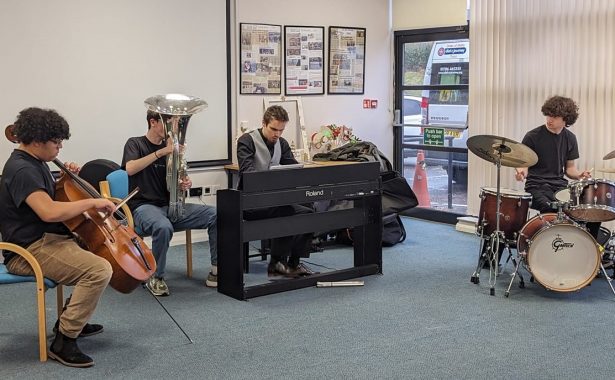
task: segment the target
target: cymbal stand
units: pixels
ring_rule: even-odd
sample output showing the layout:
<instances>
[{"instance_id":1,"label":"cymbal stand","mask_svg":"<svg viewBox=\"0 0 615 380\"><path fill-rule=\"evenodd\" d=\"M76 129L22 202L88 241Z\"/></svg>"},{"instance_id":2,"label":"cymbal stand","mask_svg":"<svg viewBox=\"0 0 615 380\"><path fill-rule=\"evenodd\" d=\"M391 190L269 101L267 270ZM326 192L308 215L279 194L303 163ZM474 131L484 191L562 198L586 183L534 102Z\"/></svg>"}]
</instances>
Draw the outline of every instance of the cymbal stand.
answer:
<instances>
[{"instance_id":1,"label":"cymbal stand","mask_svg":"<svg viewBox=\"0 0 615 380\"><path fill-rule=\"evenodd\" d=\"M614 295L615 295L615 289L612 284L613 278L610 277L607 273L601 261L600 266L600 267L606 280L608 283Z\"/></svg>"},{"instance_id":2,"label":"cymbal stand","mask_svg":"<svg viewBox=\"0 0 615 380\"><path fill-rule=\"evenodd\" d=\"M500 219L501 215L500 210L501 197L500 186L500 176L502 151L508 147L501 145L497 150L498 155L495 161L497 169L497 186L496 190L497 195L496 200L496 230L490 234L487 241L482 240L484 238L481 231L481 250L477 267L471 278L471 282L477 284L480 282L479 278L479 274L485 261L489 261L490 272L489 279L490 291L490 295L495 296L495 285L497 281L498 267L498 259L500 244L503 243L508 247L503 231L500 230ZM487 244L486 249L484 244Z\"/></svg>"},{"instance_id":3,"label":"cymbal stand","mask_svg":"<svg viewBox=\"0 0 615 380\"><path fill-rule=\"evenodd\" d=\"M495 285L497 281L498 269L498 260L500 240L505 241L504 233L500 229L500 220L502 216L500 212L501 198L501 194L500 190L501 186L501 163L502 151L507 147L501 144L497 151L498 154L495 161L497 170L496 193L497 193L496 200L496 230L491 234L489 250L490 256L489 255L490 272L489 279L490 291L490 295L495 296Z\"/></svg>"}]
</instances>

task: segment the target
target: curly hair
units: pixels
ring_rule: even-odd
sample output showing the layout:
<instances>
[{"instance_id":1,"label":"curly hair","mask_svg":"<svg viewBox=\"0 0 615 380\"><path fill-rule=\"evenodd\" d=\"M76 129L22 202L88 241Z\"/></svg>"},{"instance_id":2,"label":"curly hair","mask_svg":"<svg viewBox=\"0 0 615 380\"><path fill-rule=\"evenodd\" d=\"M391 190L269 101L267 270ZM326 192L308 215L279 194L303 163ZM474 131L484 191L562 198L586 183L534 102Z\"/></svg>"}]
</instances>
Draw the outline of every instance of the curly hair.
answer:
<instances>
[{"instance_id":1,"label":"curly hair","mask_svg":"<svg viewBox=\"0 0 615 380\"><path fill-rule=\"evenodd\" d=\"M576 103L572 99L560 96L553 96L545 101L541 109L544 116L557 117L562 117L566 125L569 126L575 123L579 115L578 111L578 107Z\"/></svg>"},{"instance_id":2,"label":"curly hair","mask_svg":"<svg viewBox=\"0 0 615 380\"><path fill-rule=\"evenodd\" d=\"M68 140L70 136L69 126L66 120L54 110L50 109L43 109L35 107L31 107L23 110L19 113L14 124L14 133L20 142L27 145L33 142L39 142L44 143L53 140Z\"/></svg>"},{"instance_id":3,"label":"curly hair","mask_svg":"<svg viewBox=\"0 0 615 380\"><path fill-rule=\"evenodd\" d=\"M272 120L275 120L283 122L289 122L289 117L287 111L282 107L278 105L274 105L269 107L268 107L263 116L263 120L262 121L264 125L268 125Z\"/></svg>"}]
</instances>

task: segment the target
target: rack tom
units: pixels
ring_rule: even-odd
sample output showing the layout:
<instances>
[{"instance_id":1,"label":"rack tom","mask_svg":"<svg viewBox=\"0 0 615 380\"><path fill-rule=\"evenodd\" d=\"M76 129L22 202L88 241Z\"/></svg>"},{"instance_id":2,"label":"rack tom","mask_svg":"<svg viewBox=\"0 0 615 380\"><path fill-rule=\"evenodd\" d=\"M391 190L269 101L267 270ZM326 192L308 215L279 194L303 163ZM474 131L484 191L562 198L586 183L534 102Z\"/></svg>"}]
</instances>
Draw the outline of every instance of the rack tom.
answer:
<instances>
[{"instance_id":1,"label":"rack tom","mask_svg":"<svg viewBox=\"0 0 615 380\"><path fill-rule=\"evenodd\" d=\"M603 179L584 179L586 180L574 181L569 183L568 187L570 191L570 203L566 213L574 219L589 222L603 222L615 219L615 182Z\"/></svg>"}]
</instances>

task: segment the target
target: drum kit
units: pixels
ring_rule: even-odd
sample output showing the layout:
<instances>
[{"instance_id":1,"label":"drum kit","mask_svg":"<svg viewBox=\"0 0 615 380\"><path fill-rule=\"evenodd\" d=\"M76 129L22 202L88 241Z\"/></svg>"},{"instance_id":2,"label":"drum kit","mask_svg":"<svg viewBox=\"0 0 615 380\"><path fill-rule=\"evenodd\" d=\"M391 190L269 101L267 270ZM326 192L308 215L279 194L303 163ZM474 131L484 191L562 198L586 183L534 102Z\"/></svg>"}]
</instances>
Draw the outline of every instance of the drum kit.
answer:
<instances>
[{"instance_id":1,"label":"drum kit","mask_svg":"<svg viewBox=\"0 0 615 380\"><path fill-rule=\"evenodd\" d=\"M531 167L539 160L534 151L525 145L504 137L489 135L479 135L468 138L467 144L470 151L485 160L494 163L497 168L497 188L483 187L480 193L481 202L478 221L477 233L481 238L480 252L478 264L471 278L471 283L480 284L479 275L482 268L489 263L489 276L490 294L495 296L495 286L499 270L499 255L508 250L508 260L512 260L515 269L504 296L508 297L515 278L519 276L519 287L524 289L525 283L519 271L521 263L531 275L531 282L536 281L549 290L564 292L575 291L589 285L601 270L614 295L615 290L602 262L607 258L611 265L615 251L615 234L601 226L597 241L585 228L584 223L615 220L615 182L602 179L586 179L570 182L567 187L555 195L556 201L551 204L556 212L539 214L527 220L532 198L531 194L516 190L500 188L500 167ZM615 158L615 150L605 156L604 160ZM598 170L607 173L615 173L615 169L606 168ZM517 254L513 255L511 248L516 248Z\"/></svg>"}]
</instances>

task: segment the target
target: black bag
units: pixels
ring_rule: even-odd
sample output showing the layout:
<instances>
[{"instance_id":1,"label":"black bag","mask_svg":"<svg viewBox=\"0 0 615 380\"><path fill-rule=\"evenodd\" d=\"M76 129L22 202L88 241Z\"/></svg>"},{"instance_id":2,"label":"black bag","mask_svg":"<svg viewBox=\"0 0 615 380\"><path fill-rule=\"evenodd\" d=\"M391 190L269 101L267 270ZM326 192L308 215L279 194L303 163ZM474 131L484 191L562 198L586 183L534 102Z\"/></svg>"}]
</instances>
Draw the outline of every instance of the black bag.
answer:
<instances>
[{"instance_id":1,"label":"black bag","mask_svg":"<svg viewBox=\"0 0 615 380\"><path fill-rule=\"evenodd\" d=\"M383 217L382 246L387 247L391 247L406 240L406 231L402 221L398 214L390 214L390 215ZM335 240L338 244L353 245L353 229L344 229L337 231Z\"/></svg>"},{"instance_id":2,"label":"black bag","mask_svg":"<svg viewBox=\"0 0 615 380\"><path fill-rule=\"evenodd\" d=\"M383 218L382 245L382 246L389 247L402 242L406 239L406 231L402 221L398 214L392 214Z\"/></svg>"},{"instance_id":3,"label":"black bag","mask_svg":"<svg viewBox=\"0 0 615 380\"><path fill-rule=\"evenodd\" d=\"M383 223L382 246L391 246L404 241L406 237L406 232L400 218L397 214L417 206L419 202L415 194L404 177L397 172L392 170L392 166L389 160L377 148L373 143L364 141L355 143L350 143L326 153L315 154L313 158L316 161L345 161L380 162L380 175L382 186L382 209ZM352 229L346 229L337 232L336 240L340 243L352 245Z\"/></svg>"},{"instance_id":4,"label":"black bag","mask_svg":"<svg viewBox=\"0 0 615 380\"><path fill-rule=\"evenodd\" d=\"M383 216L387 216L391 214L396 214L415 207L419 204L418 199L405 178L395 171L388 171L380 174L382 185L382 212Z\"/></svg>"}]
</instances>

